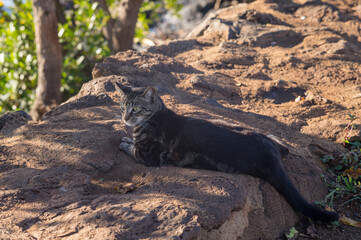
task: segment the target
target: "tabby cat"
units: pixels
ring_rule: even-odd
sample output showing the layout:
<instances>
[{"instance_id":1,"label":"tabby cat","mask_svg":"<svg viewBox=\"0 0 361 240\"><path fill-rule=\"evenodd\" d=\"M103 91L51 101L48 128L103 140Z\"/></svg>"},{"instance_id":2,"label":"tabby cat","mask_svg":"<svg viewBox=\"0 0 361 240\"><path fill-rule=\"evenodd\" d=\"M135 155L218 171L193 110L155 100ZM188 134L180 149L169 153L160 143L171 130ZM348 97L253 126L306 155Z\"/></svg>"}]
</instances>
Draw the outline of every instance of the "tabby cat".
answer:
<instances>
[{"instance_id":1,"label":"tabby cat","mask_svg":"<svg viewBox=\"0 0 361 240\"><path fill-rule=\"evenodd\" d=\"M287 201L296 212L317 221L329 222L338 220L338 213L326 211L307 202L298 191L287 176L280 159L288 154L288 149L272 139L261 134L244 129L236 132L231 129L213 124L207 121L178 115L165 106L154 87L135 89L126 92L115 86L121 97L120 108L123 122L127 125L133 127L133 140L124 136L118 148L147 166L160 166L167 164L190 168L213 170L222 172L247 174L261 179L271 184Z\"/></svg>"}]
</instances>

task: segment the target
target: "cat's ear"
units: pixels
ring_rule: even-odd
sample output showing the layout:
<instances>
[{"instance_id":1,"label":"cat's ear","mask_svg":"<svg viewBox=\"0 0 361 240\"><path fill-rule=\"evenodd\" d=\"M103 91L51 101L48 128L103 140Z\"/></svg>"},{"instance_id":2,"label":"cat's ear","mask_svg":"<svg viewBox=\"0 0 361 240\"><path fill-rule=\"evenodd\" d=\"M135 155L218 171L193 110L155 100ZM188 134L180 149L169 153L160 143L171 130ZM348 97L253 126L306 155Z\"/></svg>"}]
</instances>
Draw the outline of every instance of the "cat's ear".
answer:
<instances>
[{"instance_id":1,"label":"cat's ear","mask_svg":"<svg viewBox=\"0 0 361 240\"><path fill-rule=\"evenodd\" d=\"M151 103L153 103L155 99L157 92L156 88L152 87L153 86L149 86L144 92L143 95L146 100L147 101Z\"/></svg>"},{"instance_id":2,"label":"cat's ear","mask_svg":"<svg viewBox=\"0 0 361 240\"><path fill-rule=\"evenodd\" d=\"M116 83L114 85L116 90L120 95L121 97L125 95L124 91L123 93L123 90L120 89Z\"/></svg>"}]
</instances>

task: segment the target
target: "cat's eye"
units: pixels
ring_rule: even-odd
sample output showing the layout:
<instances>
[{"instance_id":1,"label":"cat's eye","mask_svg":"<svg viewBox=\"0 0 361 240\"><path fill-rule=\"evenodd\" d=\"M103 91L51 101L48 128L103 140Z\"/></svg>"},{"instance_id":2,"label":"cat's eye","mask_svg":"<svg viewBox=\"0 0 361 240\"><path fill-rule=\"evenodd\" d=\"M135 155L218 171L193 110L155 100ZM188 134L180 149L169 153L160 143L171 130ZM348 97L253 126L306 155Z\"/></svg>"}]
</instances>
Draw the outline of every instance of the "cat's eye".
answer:
<instances>
[{"instance_id":1,"label":"cat's eye","mask_svg":"<svg viewBox=\"0 0 361 240\"><path fill-rule=\"evenodd\" d=\"M140 107L134 106L133 109L134 112L138 112L142 109Z\"/></svg>"},{"instance_id":2,"label":"cat's eye","mask_svg":"<svg viewBox=\"0 0 361 240\"><path fill-rule=\"evenodd\" d=\"M125 107L122 105L120 105L120 110L123 111L125 110Z\"/></svg>"}]
</instances>

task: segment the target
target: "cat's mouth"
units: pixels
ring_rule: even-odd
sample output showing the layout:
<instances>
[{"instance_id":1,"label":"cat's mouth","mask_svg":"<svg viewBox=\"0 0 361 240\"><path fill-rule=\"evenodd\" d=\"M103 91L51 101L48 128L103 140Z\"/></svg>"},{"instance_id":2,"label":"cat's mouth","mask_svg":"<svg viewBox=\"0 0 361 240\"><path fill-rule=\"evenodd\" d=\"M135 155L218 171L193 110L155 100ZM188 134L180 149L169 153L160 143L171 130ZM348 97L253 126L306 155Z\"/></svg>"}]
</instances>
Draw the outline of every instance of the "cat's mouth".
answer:
<instances>
[{"instance_id":1,"label":"cat's mouth","mask_svg":"<svg viewBox=\"0 0 361 240\"><path fill-rule=\"evenodd\" d=\"M128 126L133 127L137 124L136 123L129 121L124 121L123 119L123 122Z\"/></svg>"},{"instance_id":2,"label":"cat's mouth","mask_svg":"<svg viewBox=\"0 0 361 240\"><path fill-rule=\"evenodd\" d=\"M142 123L144 123L148 121L153 115L148 115L150 116L132 117L127 119L127 120L122 117L123 122L128 126L133 127L138 125L142 125Z\"/></svg>"},{"instance_id":3,"label":"cat's mouth","mask_svg":"<svg viewBox=\"0 0 361 240\"><path fill-rule=\"evenodd\" d=\"M133 127L140 124L142 121L142 119L128 120L127 121L123 119L123 122L128 126Z\"/></svg>"}]
</instances>

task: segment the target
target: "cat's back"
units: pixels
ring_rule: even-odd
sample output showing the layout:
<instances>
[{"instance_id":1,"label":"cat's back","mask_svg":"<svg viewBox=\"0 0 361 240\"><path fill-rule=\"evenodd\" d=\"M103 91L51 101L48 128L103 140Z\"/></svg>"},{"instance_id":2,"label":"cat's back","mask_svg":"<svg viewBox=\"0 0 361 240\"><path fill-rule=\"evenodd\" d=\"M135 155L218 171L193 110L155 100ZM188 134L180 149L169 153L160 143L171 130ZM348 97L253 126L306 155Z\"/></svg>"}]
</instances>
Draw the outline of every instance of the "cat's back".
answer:
<instances>
[{"instance_id":1,"label":"cat's back","mask_svg":"<svg viewBox=\"0 0 361 240\"><path fill-rule=\"evenodd\" d=\"M189 142L189 146L195 150L201 151L205 153L208 153L214 156L218 159L233 159L237 157L247 158L256 161L270 155L277 157L281 155L281 150L279 144L262 134L246 129L239 129L236 131L225 126L220 126L204 120L191 118L186 118L184 124L182 132L180 133L185 140Z\"/></svg>"}]
</instances>

